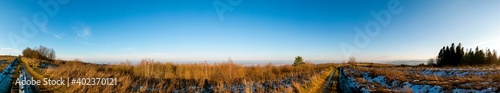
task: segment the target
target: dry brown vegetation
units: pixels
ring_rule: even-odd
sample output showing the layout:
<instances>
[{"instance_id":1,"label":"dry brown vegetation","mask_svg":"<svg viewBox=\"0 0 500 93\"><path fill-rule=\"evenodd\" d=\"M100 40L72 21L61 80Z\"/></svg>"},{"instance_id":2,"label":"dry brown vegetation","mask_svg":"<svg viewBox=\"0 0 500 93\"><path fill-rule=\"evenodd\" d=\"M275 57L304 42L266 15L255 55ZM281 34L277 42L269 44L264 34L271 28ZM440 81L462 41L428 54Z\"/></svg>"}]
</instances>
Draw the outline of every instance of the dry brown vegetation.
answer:
<instances>
[{"instance_id":1,"label":"dry brown vegetation","mask_svg":"<svg viewBox=\"0 0 500 93\"><path fill-rule=\"evenodd\" d=\"M35 78L40 77L57 78L61 77L78 78L90 77L101 78L118 78L118 85L114 86L96 85L91 86L73 85L69 87L63 86L41 86L43 91L52 92L56 91L67 92L155 92L170 92L174 91L187 92L207 91L220 92L248 91L259 92L293 92L297 83L301 88L304 85L314 85L319 82L315 80L321 80L326 75L331 72L332 68L335 64L316 64L307 63L299 66L283 65L277 66L270 63L265 65L259 65L245 66L233 63L231 60L221 63L208 63L178 64L170 62L160 62L149 59L145 59L136 65L133 65L129 62L123 62L118 64L102 65L91 64L75 61L59 61L49 62L57 66L44 69L37 68L41 61L27 58L22 58L25 63L30 65L28 69ZM245 86L241 89L232 89L231 86ZM291 82L289 87L281 82ZM273 87L273 85L278 85L278 87Z\"/></svg>"},{"instance_id":2,"label":"dry brown vegetation","mask_svg":"<svg viewBox=\"0 0 500 93\"><path fill-rule=\"evenodd\" d=\"M13 61L17 56L1 55L0 56L0 60L7 60L7 62Z\"/></svg>"},{"instance_id":3,"label":"dry brown vegetation","mask_svg":"<svg viewBox=\"0 0 500 93\"><path fill-rule=\"evenodd\" d=\"M350 71L346 71L347 75L351 77L363 87L373 90L373 92L391 92L389 88L385 87L378 83L370 82L363 78L363 73L367 73L371 77L382 76L386 79L388 84L389 84L393 81L408 82L412 84L429 85L436 85L440 86L446 90L450 90L455 88L470 89L475 89L479 90L488 88L493 87L500 87L497 83L500 83L500 69L496 69L496 67L486 67L445 67L441 68L423 67L352 67ZM463 76L455 75L440 75L438 76L434 74L424 74L424 72L429 73L456 73L460 74L460 73L464 72ZM476 75L471 73L484 73L484 75ZM470 83L472 85L466 85ZM397 92L399 91L391 91L393 92Z\"/></svg>"},{"instance_id":4,"label":"dry brown vegetation","mask_svg":"<svg viewBox=\"0 0 500 93\"><path fill-rule=\"evenodd\" d=\"M322 92L322 91L324 84L325 83L332 72L333 70L334 72L335 67L332 67L325 70L319 74L312 76L310 80L312 82L307 83L306 86L299 87L296 85L297 87L295 88L300 88L295 92L304 93L317 93Z\"/></svg>"},{"instance_id":5,"label":"dry brown vegetation","mask_svg":"<svg viewBox=\"0 0 500 93\"><path fill-rule=\"evenodd\" d=\"M0 61L4 61L6 62L1 62L0 65L0 71L2 71L6 68L5 67L9 65L11 61L12 62L16 57L16 56L1 55L0 55Z\"/></svg>"}]
</instances>

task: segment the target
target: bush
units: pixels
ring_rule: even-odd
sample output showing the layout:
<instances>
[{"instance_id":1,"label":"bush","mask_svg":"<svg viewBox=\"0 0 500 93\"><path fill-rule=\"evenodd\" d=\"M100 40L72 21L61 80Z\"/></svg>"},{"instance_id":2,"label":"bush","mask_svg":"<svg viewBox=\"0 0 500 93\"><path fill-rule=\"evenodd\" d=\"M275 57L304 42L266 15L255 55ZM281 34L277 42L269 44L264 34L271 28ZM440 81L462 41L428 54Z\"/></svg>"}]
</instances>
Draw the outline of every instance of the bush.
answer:
<instances>
[{"instance_id":1,"label":"bush","mask_svg":"<svg viewBox=\"0 0 500 93\"><path fill-rule=\"evenodd\" d=\"M29 48L24 49L22 52L23 56L30 58L40 59L45 60L54 60L56 56L55 53L54 49L50 49L44 46L40 45L39 47L36 47L32 49L28 47Z\"/></svg>"}]
</instances>

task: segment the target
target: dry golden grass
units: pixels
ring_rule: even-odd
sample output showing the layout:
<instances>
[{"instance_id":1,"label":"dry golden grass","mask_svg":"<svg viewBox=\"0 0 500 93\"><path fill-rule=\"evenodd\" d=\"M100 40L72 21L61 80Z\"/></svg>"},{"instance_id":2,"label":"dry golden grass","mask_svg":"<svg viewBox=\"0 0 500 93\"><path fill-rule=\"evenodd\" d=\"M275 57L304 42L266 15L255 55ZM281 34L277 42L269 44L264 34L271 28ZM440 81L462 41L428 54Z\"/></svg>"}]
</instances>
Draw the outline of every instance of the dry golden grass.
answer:
<instances>
[{"instance_id":1,"label":"dry golden grass","mask_svg":"<svg viewBox=\"0 0 500 93\"><path fill-rule=\"evenodd\" d=\"M245 79L253 81L260 80L274 80L278 78L282 78L295 75L314 72L316 68L317 69L324 69L319 66L315 66L314 64L306 64L298 67L294 67L290 65L276 66L272 64L262 65L244 66L232 63L233 62L217 63L211 64L205 63L183 64L176 64L169 62L166 63L156 62L152 60L143 60L136 66L132 66L128 64L121 64L110 66L114 69L119 71L124 72L130 71L132 67L131 72L134 76L139 76L144 78L153 79L186 79L203 80L231 82L235 80Z\"/></svg>"},{"instance_id":2,"label":"dry golden grass","mask_svg":"<svg viewBox=\"0 0 500 93\"><path fill-rule=\"evenodd\" d=\"M88 77L99 78L118 78L118 85L114 86L94 85L95 86L72 85L70 87L62 86L41 86L48 92L60 91L61 92L147 92L172 92L177 89L186 89L185 92L195 92L201 88L210 86L214 86L213 92L232 92L224 87L241 84L252 86L256 84L279 82L285 78L294 77L301 77L304 79L320 80L318 75L320 71L331 68L334 64L326 64L316 65L309 63L295 67L288 65L276 66L272 64L247 66L236 64L231 61L220 63L215 63L211 64L207 63L177 64L170 62L160 62L149 59L145 59L136 65L133 65L129 62L123 62L118 64L102 65L91 64L75 61L62 61L58 60L52 63L57 65L57 67L50 67L47 69L38 69L36 65L37 60L22 58L23 62L31 66L27 66L29 71L34 77L57 78L61 77L66 78L84 78ZM292 92L292 87L281 87L269 89L258 85L254 92ZM251 91L252 87L246 87L243 91ZM190 86L194 86L199 87L192 89L187 87ZM299 84L301 80L296 80L299 82L292 82L295 84Z\"/></svg>"},{"instance_id":3,"label":"dry golden grass","mask_svg":"<svg viewBox=\"0 0 500 93\"><path fill-rule=\"evenodd\" d=\"M301 89L300 93L318 93L322 92L323 87L325 82L326 82L328 78L335 69L335 67L331 67L331 68L325 70L319 74L317 74L311 77L310 82L306 84L307 85L302 88Z\"/></svg>"},{"instance_id":4,"label":"dry golden grass","mask_svg":"<svg viewBox=\"0 0 500 93\"><path fill-rule=\"evenodd\" d=\"M0 56L0 60L7 60L7 62L10 62L14 60L17 56L1 55Z\"/></svg>"},{"instance_id":5,"label":"dry golden grass","mask_svg":"<svg viewBox=\"0 0 500 93\"><path fill-rule=\"evenodd\" d=\"M22 57L21 56L20 63L18 64L24 65L27 72L28 71L32 77L36 80L44 80L42 79L46 76L42 76L44 75L39 72L41 71L36 68L33 68L33 65L37 65L38 64L34 64L38 62L38 60ZM47 91L48 86L41 85L40 87L41 91ZM35 70L36 69L38 70Z\"/></svg>"},{"instance_id":6,"label":"dry golden grass","mask_svg":"<svg viewBox=\"0 0 500 93\"><path fill-rule=\"evenodd\" d=\"M0 71L3 71L14 59L18 56L12 56L4 55L0 55L0 61L3 61L1 60L6 61L1 63L0 64Z\"/></svg>"},{"instance_id":7,"label":"dry golden grass","mask_svg":"<svg viewBox=\"0 0 500 93\"><path fill-rule=\"evenodd\" d=\"M21 59L22 64L26 64L26 69L34 78L35 79L40 80L44 78L57 79L60 77L67 78L65 77L73 78L75 78L71 76L83 76L79 78L83 78L86 76L90 76L98 78L110 77L114 73L107 74L101 73L97 73L97 70L99 70L98 66L88 64L84 64L80 62L66 62L60 66L56 69L54 68L50 68L45 70L41 70L35 66L33 66L40 62L40 60L37 60L23 57ZM97 90L109 90L114 88L116 86L98 86L100 87L94 86L85 86L75 85L71 87L61 86L48 86L40 85L41 91L50 92L101 92ZM126 78L126 76L122 77L118 77L118 81L123 78Z\"/></svg>"},{"instance_id":8,"label":"dry golden grass","mask_svg":"<svg viewBox=\"0 0 500 93\"><path fill-rule=\"evenodd\" d=\"M293 91L296 93L303 93L301 92L305 91L302 85L301 85L297 82L292 82L292 86L295 90Z\"/></svg>"},{"instance_id":9,"label":"dry golden grass","mask_svg":"<svg viewBox=\"0 0 500 93\"><path fill-rule=\"evenodd\" d=\"M11 62L7 62L0 64L0 71L3 71L10 63Z\"/></svg>"},{"instance_id":10,"label":"dry golden grass","mask_svg":"<svg viewBox=\"0 0 500 93\"><path fill-rule=\"evenodd\" d=\"M378 67L374 68L358 67L354 69L358 69L356 70L363 72L367 72L373 76L385 76L385 78L389 81L397 80L402 81L407 81L407 76L409 76L410 75L400 70L396 70L392 68L382 68ZM362 77L362 73L351 73L351 75L355 75L352 77Z\"/></svg>"},{"instance_id":11,"label":"dry golden grass","mask_svg":"<svg viewBox=\"0 0 500 93\"><path fill-rule=\"evenodd\" d=\"M393 67L397 65L389 64L376 63L364 62L360 62L358 63L352 63L350 64L354 66L369 67Z\"/></svg>"},{"instance_id":12,"label":"dry golden grass","mask_svg":"<svg viewBox=\"0 0 500 93\"><path fill-rule=\"evenodd\" d=\"M497 82L500 82L500 74L495 74L497 75L491 75L492 79Z\"/></svg>"},{"instance_id":13,"label":"dry golden grass","mask_svg":"<svg viewBox=\"0 0 500 93\"><path fill-rule=\"evenodd\" d=\"M360 85L366 88L372 88L367 86L376 86L370 90L378 92L387 92L387 88L384 87L377 83L371 82L367 82L363 77L362 73L367 72L369 76L373 77L378 76L384 76L386 79L388 84L395 80L402 82L408 82L413 84L430 85L437 85L441 87L446 90L450 90L454 88L471 89L475 89L479 90L488 88L493 87L499 87L500 85L495 85L495 83L487 83L490 82L498 82L500 79L500 74L497 73L500 71L491 67L445 67L441 68L425 67L353 67L351 71L345 72L350 76L354 78ZM424 71L440 73L454 73L459 72L473 73L475 72L484 73L484 75L466 74L462 74L465 76L451 75L445 75L437 76L433 74L429 75L423 74ZM404 85L402 90L392 91L395 92L404 92Z\"/></svg>"},{"instance_id":14,"label":"dry golden grass","mask_svg":"<svg viewBox=\"0 0 500 93\"><path fill-rule=\"evenodd\" d=\"M368 83L366 79L362 78L355 78L355 81L361 84Z\"/></svg>"},{"instance_id":15,"label":"dry golden grass","mask_svg":"<svg viewBox=\"0 0 500 93\"><path fill-rule=\"evenodd\" d=\"M328 78L331 74L334 69L335 71L335 68L333 67L331 67L318 74L313 75L309 80L311 81L307 83L306 82L305 86L301 86L296 83L293 84L293 87L297 89L295 92L300 93L319 93L323 91L323 87L325 83L328 79Z\"/></svg>"}]
</instances>

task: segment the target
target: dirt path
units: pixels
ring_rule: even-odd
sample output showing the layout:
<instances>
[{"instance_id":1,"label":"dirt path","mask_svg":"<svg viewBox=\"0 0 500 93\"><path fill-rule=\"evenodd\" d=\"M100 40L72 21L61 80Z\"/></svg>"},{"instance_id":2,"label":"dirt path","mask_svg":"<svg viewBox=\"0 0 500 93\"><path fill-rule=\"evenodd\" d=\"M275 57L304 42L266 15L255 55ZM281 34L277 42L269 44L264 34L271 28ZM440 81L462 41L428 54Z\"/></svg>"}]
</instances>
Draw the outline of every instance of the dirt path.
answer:
<instances>
[{"instance_id":1,"label":"dirt path","mask_svg":"<svg viewBox=\"0 0 500 93\"><path fill-rule=\"evenodd\" d=\"M13 72L14 72L16 67L19 63L17 58L3 70L0 75L0 93L5 93L9 92L10 89L12 85L11 86L11 82L13 79Z\"/></svg>"},{"instance_id":2,"label":"dirt path","mask_svg":"<svg viewBox=\"0 0 500 93\"><path fill-rule=\"evenodd\" d=\"M325 83L323 87L323 89L322 93L339 93L337 92L338 76L339 76L338 71L336 66L335 70L332 71L328 79Z\"/></svg>"},{"instance_id":3,"label":"dirt path","mask_svg":"<svg viewBox=\"0 0 500 93\"><path fill-rule=\"evenodd\" d=\"M334 70L333 70L329 78L328 79L327 83L326 81L323 89L323 92L321 93L337 93L338 76L338 70L336 69Z\"/></svg>"},{"instance_id":4,"label":"dirt path","mask_svg":"<svg viewBox=\"0 0 500 93\"><path fill-rule=\"evenodd\" d=\"M19 78L20 72L19 71L20 67L21 66L17 65L13 74L13 76L11 82L11 88L10 89L11 93L15 93L19 92L19 85L15 85L17 77L18 78Z\"/></svg>"},{"instance_id":5,"label":"dirt path","mask_svg":"<svg viewBox=\"0 0 500 93\"><path fill-rule=\"evenodd\" d=\"M40 93L40 88L39 90L38 86L34 85L16 85L19 86L19 91L25 93ZM20 64L19 77L21 77L20 81L21 79L22 81L23 77L26 77L26 79L30 80L32 77L30 73L26 70L26 65L24 64Z\"/></svg>"},{"instance_id":6,"label":"dirt path","mask_svg":"<svg viewBox=\"0 0 500 93\"><path fill-rule=\"evenodd\" d=\"M0 93L7 93L11 92L16 93L20 92L21 93L39 93L39 90L37 86L35 85L25 85L21 86L19 85L15 85L15 83L18 77L22 77L31 78L31 76L25 69L24 65L20 63L20 59L18 58L17 58L13 60L13 62L3 70L0 75Z\"/></svg>"}]
</instances>

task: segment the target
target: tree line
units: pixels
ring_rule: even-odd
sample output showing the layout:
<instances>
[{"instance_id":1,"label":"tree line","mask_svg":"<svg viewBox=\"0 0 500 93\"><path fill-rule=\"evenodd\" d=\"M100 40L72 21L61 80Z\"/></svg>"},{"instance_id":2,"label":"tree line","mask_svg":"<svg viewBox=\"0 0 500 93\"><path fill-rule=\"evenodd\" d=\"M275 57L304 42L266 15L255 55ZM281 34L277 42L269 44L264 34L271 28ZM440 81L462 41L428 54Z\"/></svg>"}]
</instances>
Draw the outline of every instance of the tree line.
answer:
<instances>
[{"instance_id":1,"label":"tree line","mask_svg":"<svg viewBox=\"0 0 500 93\"><path fill-rule=\"evenodd\" d=\"M472 48L464 50L464 46L463 48L460 42L456 47L454 43L452 43L451 46L443 46L438 55L436 60L437 64L435 65L440 66L452 66L473 65L483 65L500 64L500 59L497 55L496 50L484 49L479 49L477 46L474 50Z\"/></svg>"},{"instance_id":2,"label":"tree line","mask_svg":"<svg viewBox=\"0 0 500 93\"><path fill-rule=\"evenodd\" d=\"M22 51L23 56L25 57L38 59L49 60L54 60L56 56L55 53L54 49L50 48L50 49L44 46L40 45L39 47L34 47L33 49L28 47Z\"/></svg>"}]
</instances>

